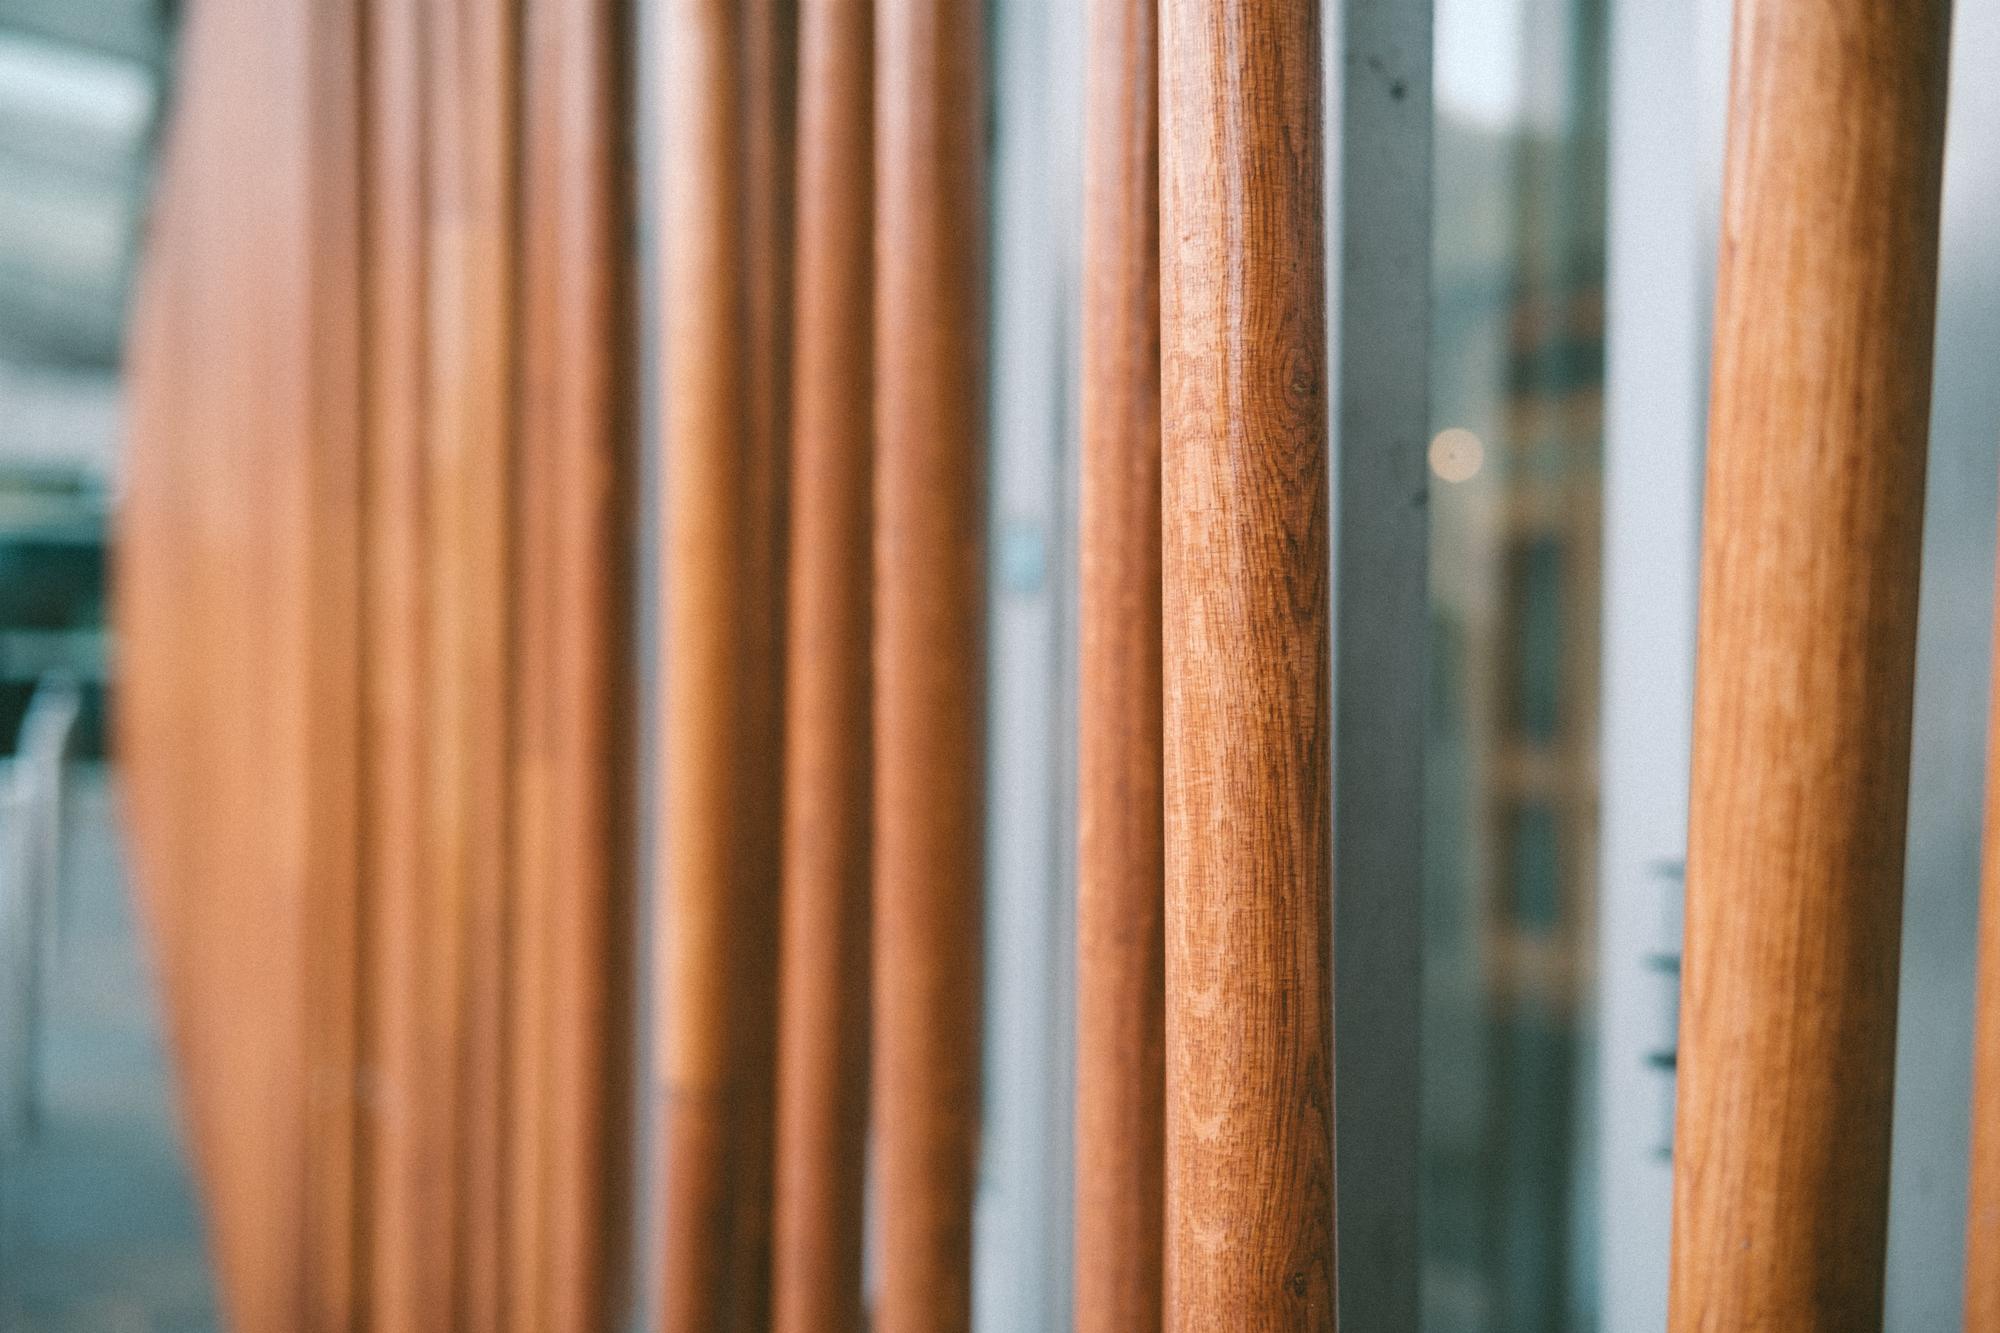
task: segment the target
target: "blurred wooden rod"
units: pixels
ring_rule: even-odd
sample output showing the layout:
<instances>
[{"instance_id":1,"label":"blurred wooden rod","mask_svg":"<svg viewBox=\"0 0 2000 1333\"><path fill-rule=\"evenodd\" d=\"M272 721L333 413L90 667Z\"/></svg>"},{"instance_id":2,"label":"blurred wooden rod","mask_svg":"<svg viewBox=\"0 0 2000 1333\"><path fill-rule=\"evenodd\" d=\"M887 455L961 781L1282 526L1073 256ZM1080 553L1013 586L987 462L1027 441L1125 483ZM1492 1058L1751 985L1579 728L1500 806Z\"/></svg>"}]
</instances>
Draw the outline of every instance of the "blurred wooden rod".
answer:
<instances>
[{"instance_id":1,"label":"blurred wooden rod","mask_svg":"<svg viewBox=\"0 0 2000 1333\"><path fill-rule=\"evenodd\" d=\"M744 343L741 17L732 0L675 0L667 12L670 99L665 146L667 229L664 317L665 368L666 606L664 875L657 897L663 994L659 998L663 1173L662 1328L693 1333L726 1328L732 1171L740 1152L731 1076L734 869L739 765L738 685L743 667L737 607L746 590L740 526L746 508Z\"/></svg>"},{"instance_id":2,"label":"blurred wooden rod","mask_svg":"<svg viewBox=\"0 0 2000 1333\"><path fill-rule=\"evenodd\" d=\"M364 1063L373 1070L374 1095L363 1101L367 1299L373 1325L387 1333L415 1333L427 1309L439 1310L436 1213L427 1208L425 1182L437 1159L429 1147L426 976L426 750L428 550L426 491L427 229L425 7L414 0L368 0L366 65L368 188L365 194L366 336L370 356L364 465L364 742L364 950L367 1024L362 1033Z\"/></svg>"},{"instance_id":3,"label":"blurred wooden rod","mask_svg":"<svg viewBox=\"0 0 2000 1333\"><path fill-rule=\"evenodd\" d=\"M1320 15L1316 0L1165 0L1161 7L1160 115L1166 1007L1166 1320L1168 1327L1332 1329L1335 1309L1332 1085L1328 430Z\"/></svg>"},{"instance_id":4,"label":"blurred wooden rod","mask_svg":"<svg viewBox=\"0 0 2000 1333\"><path fill-rule=\"evenodd\" d=\"M880 0L876 38L876 603L874 1034L872 1087L882 1269L875 1325L885 1333L966 1328L970 1319L971 1219L978 1123L981 965L983 598L983 5L974 0Z\"/></svg>"},{"instance_id":5,"label":"blurred wooden rod","mask_svg":"<svg viewBox=\"0 0 2000 1333\"><path fill-rule=\"evenodd\" d=\"M1677 1114L1670 1326L1676 1330L1751 1327L1880 1327L1915 625L1930 381L1949 4L1942 0L1887 6L1867 0L1738 0L1710 415Z\"/></svg>"},{"instance_id":6,"label":"blurred wooden rod","mask_svg":"<svg viewBox=\"0 0 2000 1333\"><path fill-rule=\"evenodd\" d=\"M623 1234L631 1214L629 1181L633 993L632 760L629 719L634 715L630 558L636 472L629 434L630 360L628 208L630 91L625 74L626 0L528 0L526 66L530 171L523 205L539 227L541 266L533 270L545 319L540 447L545 456L546 615L543 786L547 899L536 919L546 933L543 1100L536 1200L540 1307L521 1316L523 1328L586 1333L614 1324L624 1305L626 1254L605 1238Z\"/></svg>"},{"instance_id":7,"label":"blurred wooden rod","mask_svg":"<svg viewBox=\"0 0 2000 1333\"><path fill-rule=\"evenodd\" d=\"M745 344L742 350L746 385L744 451L746 503L738 538L745 562L744 582L734 612L744 638L740 678L736 896L730 925L739 970L732 994L735 1131L744 1146L734 1165L729 1328L763 1333L770 1321L782 814L786 543L791 441L792 266L796 122L797 0L750 0L744 6L744 130Z\"/></svg>"},{"instance_id":8,"label":"blurred wooden rod","mask_svg":"<svg viewBox=\"0 0 2000 1333\"><path fill-rule=\"evenodd\" d=\"M446 693L436 718L441 742L431 775L446 806L445 866L457 882L446 929L457 932L457 1038L440 1057L455 1070L458 1102L448 1130L456 1151L458 1252L453 1307L457 1318L479 1328L498 1328L505 1303L503 1234L508 992L506 927L509 911L512 626L515 342L514 269L519 33L513 9L472 0L441 0L440 39L429 50L440 66L434 213L433 322L436 407L446 428L432 437L439 501L446 514L437 574L446 588L434 629L444 649L436 663Z\"/></svg>"},{"instance_id":9,"label":"blurred wooden rod","mask_svg":"<svg viewBox=\"0 0 2000 1333\"><path fill-rule=\"evenodd\" d=\"M801 25L792 496L786 691L784 886L774 1238L774 1327L784 1333L839 1333L864 1327L861 1286L862 1210L867 1105L871 803L870 660L872 467L872 12L870 0L804 0Z\"/></svg>"},{"instance_id":10,"label":"blurred wooden rod","mask_svg":"<svg viewBox=\"0 0 2000 1333\"><path fill-rule=\"evenodd\" d=\"M678 0L669 10L674 102L669 117L666 329L669 527L667 637L666 879L662 888L664 1145L666 1187L663 1325L673 1330L759 1329L768 1322L775 1065L783 641L781 588L789 427L790 271L795 14L788 0L739 5L713 0Z\"/></svg>"},{"instance_id":11,"label":"blurred wooden rod","mask_svg":"<svg viewBox=\"0 0 2000 1333\"><path fill-rule=\"evenodd\" d=\"M1152 0L1094 0L1090 6L1085 126L1081 563L1081 667L1078 903L1074 1318L1082 1333L1123 1333L1160 1327L1164 1124L1163 838L1161 725L1160 310L1156 8Z\"/></svg>"}]
</instances>

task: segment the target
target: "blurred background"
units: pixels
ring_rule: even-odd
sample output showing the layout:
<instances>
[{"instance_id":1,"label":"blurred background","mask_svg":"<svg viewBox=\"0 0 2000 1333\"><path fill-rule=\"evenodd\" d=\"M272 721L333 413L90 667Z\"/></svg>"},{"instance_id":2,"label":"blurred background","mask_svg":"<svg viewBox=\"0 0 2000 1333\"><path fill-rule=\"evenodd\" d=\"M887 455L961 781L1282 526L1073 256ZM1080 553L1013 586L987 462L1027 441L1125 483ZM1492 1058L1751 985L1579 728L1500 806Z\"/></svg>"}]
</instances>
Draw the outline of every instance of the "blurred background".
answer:
<instances>
[{"instance_id":1,"label":"blurred background","mask_svg":"<svg viewBox=\"0 0 2000 1333\"><path fill-rule=\"evenodd\" d=\"M1728 0L1439 0L1437 11L1432 399L1431 688L1428 726L1423 1140L1424 1328L1439 1333L1640 1330L1662 1326L1706 350L1728 54ZM104 630L108 528L118 492L120 341L171 89L174 5L165 0L0 0L0 742L9 754L0 784L0 1328L101 1330L213 1328L213 1303L144 949L122 875L103 702L117 659ZM1082 15L1068 0L998 0L994 5L987 1109L975 1270L982 1330L1059 1329L1068 1322L1075 659L1076 372ZM1919 668L1888 1290L1888 1327L1928 1331L1958 1324L1977 863L2000 408L2000 273L1988 220L2000 213L2000 90L1976 72L2000 67L2000 9L1962 5L1957 16ZM654 6L640 5L633 49L646 97L658 96Z\"/></svg>"},{"instance_id":2,"label":"blurred background","mask_svg":"<svg viewBox=\"0 0 2000 1333\"><path fill-rule=\"evenodd\" d=\"M124 880L103 708L113 658L105 627L108 542L119 477L120 349L170 82L174 6L166 0L0 0L0 748L9 756L0 772L0 1258L0 1327L41 1330L200 1330L215 1324L198 1210L176 1120L154 993Z\"/></svg>"}]
</instances>

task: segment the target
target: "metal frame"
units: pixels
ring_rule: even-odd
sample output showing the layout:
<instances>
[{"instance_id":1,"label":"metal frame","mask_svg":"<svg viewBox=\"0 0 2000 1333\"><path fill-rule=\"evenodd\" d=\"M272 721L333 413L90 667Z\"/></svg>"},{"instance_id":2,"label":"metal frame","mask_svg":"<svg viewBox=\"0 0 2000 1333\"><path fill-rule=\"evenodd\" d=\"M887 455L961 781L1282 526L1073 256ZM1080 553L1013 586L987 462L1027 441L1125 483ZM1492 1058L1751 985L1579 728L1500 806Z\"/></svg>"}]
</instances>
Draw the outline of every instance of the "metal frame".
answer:
<instances>
[{"instance_id":1,"label":"metal frame","mask_svg":"<svg viewBox=\"0 0 2000 1333\"><path fill-rule=\"evenodd\" d=\"M1330 243L1336 248L1332 361L1339 391L1335 434L1334 823L1335 1059L1339 1307L1343 1327L1413 1331L1419 1322L1419 1177L1425 699L1429 688L1428 481L1433 7L1431 0L1346 0L1331 36L1337 52L1334 143L1338 158Z\"/></svg>"}]
</instances>

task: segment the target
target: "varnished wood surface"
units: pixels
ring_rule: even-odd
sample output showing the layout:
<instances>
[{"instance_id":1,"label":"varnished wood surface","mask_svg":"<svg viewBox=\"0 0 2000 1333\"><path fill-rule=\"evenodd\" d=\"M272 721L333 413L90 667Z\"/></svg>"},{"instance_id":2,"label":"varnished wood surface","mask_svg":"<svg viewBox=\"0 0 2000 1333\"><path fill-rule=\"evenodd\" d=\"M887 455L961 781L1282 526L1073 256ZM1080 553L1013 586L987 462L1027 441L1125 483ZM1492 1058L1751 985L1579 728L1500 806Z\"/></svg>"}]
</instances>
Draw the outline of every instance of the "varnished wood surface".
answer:
<instances>
[{"instance_id":1,"label":"varnished wood surface","mask_svg":"<svg viewBox=\"0 0 2000 1333\"><path fill-rule=\"evenodd\" d=\"M445 820L439 866L456 881L445 894L457 943L459 1025L450 1047L459 1078L452 1131L457 1150L456 1223L461 1245L453 1295L456 1318L477 1328L499 1327L505 1302L505 1170L509 867L516 849L510 803L513 758L513 583L519 572L512 524L518 444L513 408L517 311L515 161L518 139L518 17L512 7L471 0L442 0L434 123L441 138L434 162L432 334L441 413L433 440L437 500L448 515L436 559L442 590L434 679L444 694L436 716L442 750L432 775Z\"/></svg>"},{"instance_id":2,"label":"varnished wood surface","mask_svg":"<svg viewBox=\"0 0 2000 1333\"><path fill-rule=\"evenodd\" d=\"M623 1219L628 1042L628 643L623 271L624 96L611 0L536 0L547 51L527 89L514 9L446 0L259 6L204 0L193 6L131 351L135 409L116 586L122 674L119 718L138 877L166 993L170 1032L230 1324L246 1329L602 1328L621 1295L622 1248L602 1244ZM515 308L529 275L551 336L528 336ZM517 161L560 174L534 207L516 176Z\"/></svg>"},{"instance_id":3,"label":"varnished wood surface","mask_svg":"<svg viewBox=\"0 0 2000 1333\"><path fill-rule=\"evenodd\" d=\"M1156 8L1151 0L1094 0L1090 7L1085 129L1079 760L1074 1320L1083 1333L1129 1333L1161 1327L1165 1117L1160 505L1160 308Z\"/></svg>"},{"instance_id":4,"label":"varnished wood surface","mask_svg":"<svg viewBox=\"0 0 2000 1333\"><path fill-rule=\"evenodd\" d=\"M789 54L786 7L774 0L743 7L711 0L683 0L669 10L673 97L666 150L669 246L665 305L668 550L665 879L661 887L664 1207L661 1321L669 1331L755 1327L768 1297L768 1225L773 1116L781 690L779 569L784 467L784 355L774 342L789 326L775 303L788 296L789 222Z\"/></svg>"},{"instance_id":5,"label":"varnished wood surface","mask_svg":"<svg viewBox=\"0 0 2000 1333\"><path fill-rule=\"evenodd\" d=\"M359 0L303 9L291 34L297 59L315 87L308 111L289 126L309 166L302 188L282 192L304 234L305 283L296 300L306 359L289 380L298 396L280 400L281 419L304 426L306 448L277 451L286 497L277 507L277 641L281 654L273 719L285 730L270 778L290 787L292 829L281 819L281 877L299 877L304 897L302 932L305 1002L306 1318L314 1328L350 1328L365 1317L357 1270L359 1252L361 850L362 458L366 376L362 297L363 229L359 203L364 169L364 17Z\"/></svg>"},{"instance_id":6,"label":"varnished wood surface","mask_svg":"<svg viewBox=\"0 0 2000 1333\"><path fill-rule=\"evenodd\" d=\"M364 232L370 371L364 454L364 732L364 1009L362 1059L373 1072L374 1095L364 1100L362 1229L365 1282L374 1324L383 1333L412 1333L423 1328L433 1270L428 1260L440 1246L426 1202L435 1161L425 1114L427 1079L434 1070L425 1045L426 747L423 721L427 672L425 425L427 418L425 13L409 0L371 0L366 19L371 37L366 75L370 181Z\"/></svg>"},{"instance_id":7,"label":"varnished wood surface","mask_svg":"<svg viewBox=\"0 0 2000 1333\"><path fill-rule=\"evenodd\" d=\"M863 1329L861 1270L867 1105L872 751L870 724L872 409L872 6L869 0L806 0L801 6L794 387L784 795L784 878L772 1326L784 1333L839 1333Z\"/></svg>"},{"instance_id":8,"label":"varnished wood surface","mask_svg":"<svg viewBox=\"0 0 2000 1333\"><path fill-rule=\"evenodd\" d=\"M875 894L871 1102L882 1270L874 1325L885 1333L966 1328L970 1322L972 1218L978 1131L981 935L984 570L983 319L984 6L969 0L881 0L876 10L876 523Z\"/></svg>"},{"instance_id":9,"label":"varnished wood surface","mask_svg":"<svg viewBox=\"0 0 2000 1333\"><path fill-rule=\"evenodd\" d=\"M745 100L743 104L746 340L744 351L747 398L743 437L746 503L737 537L745 562L745 578L734 612L743 635L739 756L737 886L731 927L740 969L732 996L734 1079L739 1090L734 1127L744 1147L734 1166L729 1327L758 1333L770 1319L784 737L786 537L790 478L797 49L797 0L752 0L744 7Z\"/></svg>"},{"instance_id":10,"label":"varnished wood surface","mask_svg":"<svg viewBox=\"0 0 2000 1333\"><path fill-rule=\"evenodd\" d=\"M1328 588L1329 564L1320 7L1309 0L1169 0L1161 7L1160 116L1166 994L1166 1324L1174 1329L1334 1327Z\"/></svg>"},{"instance_id":11,"label":"varnished wood surface","mask_svg":"<svg viewBox=\"0 0 2000 1333\"><path fill-rule=\"evenodd\" d=\"M1917 585L1931 364L1948 6L1938 0L1889 7L1858 0L1740 0L1737 11L1708 450L1678 1093L1670 1325L1672 1329L1880 1327Z\"/></svg>"},{"instance_id":12,"label":"varnished wood surface","mask_svg":"<svg viewBox=\"0 0 2000 1333\"><path fill-rule=\"evenodd\" d=\"M729 891L733 842L737 645L732 614L742 581L734 530L743 502L738 429L745 395L737 353L742 334L739 143L735 116L741 78L738 15L726 0L680 0L668 10L671 106L665 143L667 226L676 243L667 253L664 335L666 340L666 644L664 874L657 898L664 992L659 1013L664 1201L661 1285L664 1330L720 1328L726 1265L728 1150Z\"/></svg>"},{"instance_id":13,"label":"varnished wood surface","mask_svg":"<svg viewBox=\"0 0 2000 1333\"><path fill-rule=\"evenodd\" d=\"M632 97L625 71L626 0L528 0L529 178L524 184L524 209L544 248L527 316L547 337L529 343L529 374L541 376L545 415L526 438L545 463L547 701L542 718L547 899L537 919L543 924L546 1065L536 1188L540 1308L518 1315L524 1329L590 1333L617 1322L630 1287L623 1236L632 1218L632 1047L636 1008L633 896L635 687L631 597L637 471L632 433L632 327L629 230Z\"/></svg>"},{"instance_id":14,"label":"varnished wood surface","mask_svg":"<svg viewBox=\"0 0 2000 1333\"><path fill-rule=\"evenodd\" d=\"M352 283L356 219L348 186L356 152L354 10L343 4L260 17L224 0L211 0L188 15L184 82L154 225L156 261L143 277L131 345L133 442L119 531L117 609L125 684L118 724L136 843L132 860L160 970L196 1163L206 1190L223 1307L237 1328L304 1328L344 1314L353 1293L349 1217L354 1125L352 1062L352 804L324 783L352 762L354 587L353 397L361 371ZM316 773L298 761L323 744L330 769ZM266 110L251 124L237 114L244 98ZM198 371L180 359L187 348L204 349Z\"/></svg>"}]
</instances>

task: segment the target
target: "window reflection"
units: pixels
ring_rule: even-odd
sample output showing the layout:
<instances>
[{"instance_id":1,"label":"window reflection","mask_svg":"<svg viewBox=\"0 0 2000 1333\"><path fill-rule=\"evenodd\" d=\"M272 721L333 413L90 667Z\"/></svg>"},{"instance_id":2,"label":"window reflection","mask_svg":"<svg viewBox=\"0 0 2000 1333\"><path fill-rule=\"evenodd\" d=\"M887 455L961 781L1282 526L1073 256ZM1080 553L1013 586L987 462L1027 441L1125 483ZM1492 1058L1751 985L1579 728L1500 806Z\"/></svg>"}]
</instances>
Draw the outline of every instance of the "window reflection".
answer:
<instances>
[{"instance_id":1,"label":"window reflection","mask_svg":"<svg viewBox=\"0 0 2000 1333\"><path fill-rule=\"evenodd\" d=\"M1432 557L1433 685L1429 748L1425 1177L1426 1328L1556 1331L1593 1324L1588 1263L1589 972L1595 903L1597 658L1601 512L1606 6L1603 0L1460 0L1439 5L1433 353L1434 472ZM1482 447L1477 467L1452 466L1468 439Z\"/></svg>"}]
</instances>

